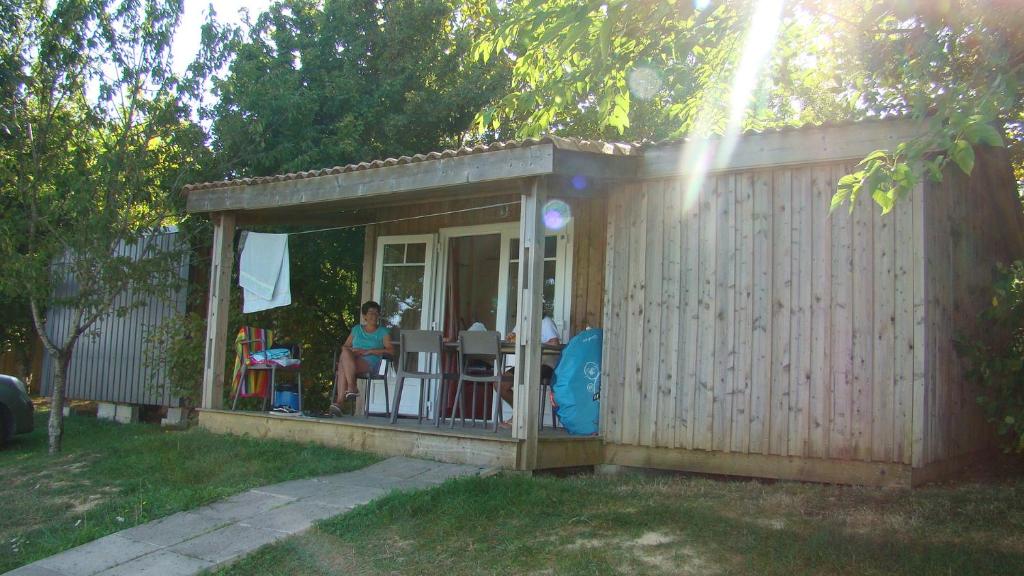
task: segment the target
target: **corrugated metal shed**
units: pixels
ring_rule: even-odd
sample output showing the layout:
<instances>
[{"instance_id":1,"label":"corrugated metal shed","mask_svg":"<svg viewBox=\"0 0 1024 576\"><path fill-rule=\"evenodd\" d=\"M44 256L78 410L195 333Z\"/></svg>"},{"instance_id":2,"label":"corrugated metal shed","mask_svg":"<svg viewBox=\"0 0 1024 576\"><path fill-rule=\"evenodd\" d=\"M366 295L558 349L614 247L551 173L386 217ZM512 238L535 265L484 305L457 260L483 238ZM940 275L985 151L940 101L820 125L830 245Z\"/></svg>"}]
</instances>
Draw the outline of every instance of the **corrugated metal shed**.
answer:
<instances>
[{"instance_id":1,"label":"corrugated metal shed","mask_svg":"<svg viewBox=\"0 0 1024 576\"><path fill-rule=\"evenodd\" d=\"M132 404L178 406L181 399L171 396L166 376L161 372L154 381L143 361L144 341L148 330L155 328L167 318L185 313L187 290L183 287L168 300L154 298L122 317L112 314L98 321L93 331L97 336L83 335L76 345L68 373L66 398ZM47 312L47 331L50 338L59 343L65 340L70 330L72 310L64 308L53 308ZM181 248L182 239L177 231L157 234L153 239L165 250ZM53 376L53 360L47 353L43 363L42 393L47 396L52 392ZM183 281L188 279L189 261L186 255L178 272ZM124 247L124 255L135 255L137 247ZM127 303L131 295L124 293L116 304Z\"/></svg>"}]
</instances>

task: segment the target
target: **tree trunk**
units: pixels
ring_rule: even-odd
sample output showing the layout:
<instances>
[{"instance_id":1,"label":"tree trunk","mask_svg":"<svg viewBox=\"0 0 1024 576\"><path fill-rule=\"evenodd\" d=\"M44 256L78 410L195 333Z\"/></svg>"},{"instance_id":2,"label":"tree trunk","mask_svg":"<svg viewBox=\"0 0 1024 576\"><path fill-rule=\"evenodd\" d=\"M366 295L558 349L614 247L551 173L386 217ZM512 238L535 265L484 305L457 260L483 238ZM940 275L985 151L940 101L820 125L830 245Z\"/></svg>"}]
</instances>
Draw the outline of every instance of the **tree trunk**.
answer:
<instances>
[{"instance_id":1,"label":"tree trunk","mask_svg":"<svg viewBox=\"0 0 1024 576\"><path fill-rule=\"evenodd\" d=\"M49 454L53 455L58 453L62 450L63 422L64 392L65 392L67 369L70 363L71 351L67 350L58 354L54 359L53 389L51 399L51 409L48 424Z\"/></svg>"}]
</instances>

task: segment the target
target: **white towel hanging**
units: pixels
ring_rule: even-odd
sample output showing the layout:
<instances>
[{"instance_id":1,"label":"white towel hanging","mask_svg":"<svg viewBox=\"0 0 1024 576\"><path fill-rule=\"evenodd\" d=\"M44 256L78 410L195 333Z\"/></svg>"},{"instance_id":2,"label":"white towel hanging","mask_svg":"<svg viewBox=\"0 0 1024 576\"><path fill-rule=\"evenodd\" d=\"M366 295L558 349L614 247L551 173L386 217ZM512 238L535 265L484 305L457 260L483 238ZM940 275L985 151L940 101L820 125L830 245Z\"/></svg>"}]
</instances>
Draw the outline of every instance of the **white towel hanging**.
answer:
<instances>
[{"instance_id":1,"label":"white towel hanging","mask_svg":"<svg viewBox=\"0 0 1024 576\"><path fill-rule=\"evenodd\" d=\"M255 312L291 304L290 283L290 272L287 234L269 234L249 232L240 258L239 271L239 283L243 290L243 313Z\"/></svg>"}]
</instances>

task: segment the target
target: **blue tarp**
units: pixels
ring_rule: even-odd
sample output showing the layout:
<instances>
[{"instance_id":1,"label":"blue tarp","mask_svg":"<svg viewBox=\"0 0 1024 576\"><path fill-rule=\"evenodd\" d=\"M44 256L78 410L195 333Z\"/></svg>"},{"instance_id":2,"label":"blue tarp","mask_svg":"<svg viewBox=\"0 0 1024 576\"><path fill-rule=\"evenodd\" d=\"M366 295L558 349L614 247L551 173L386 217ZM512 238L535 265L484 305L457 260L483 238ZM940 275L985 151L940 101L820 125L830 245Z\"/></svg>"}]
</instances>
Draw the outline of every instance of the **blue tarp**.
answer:
<instances>
[{"instance_id":1,"label":"blue tarp","mask_svg":"<svg viewBox=\"0 0 1024 576\"><path fill-rule=\"evenodd\" d=\"M602 353L602 331L598 329L589 329L574 336L565 348L554 374L553 392L559 420L568 432L575 435L593 435L598 433L601 365Z\"/></svg>"}]
</instances>

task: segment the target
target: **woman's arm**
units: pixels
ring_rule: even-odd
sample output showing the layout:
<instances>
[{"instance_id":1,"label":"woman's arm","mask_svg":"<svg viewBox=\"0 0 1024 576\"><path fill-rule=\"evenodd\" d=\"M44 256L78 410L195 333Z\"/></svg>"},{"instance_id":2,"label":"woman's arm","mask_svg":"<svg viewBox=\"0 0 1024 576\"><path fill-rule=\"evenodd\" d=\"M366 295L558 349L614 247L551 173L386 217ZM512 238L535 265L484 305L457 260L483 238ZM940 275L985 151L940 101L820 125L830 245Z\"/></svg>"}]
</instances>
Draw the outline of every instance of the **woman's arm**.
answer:
<instances>
[{"instance_id":1,"label":"woman's arm","mask_svg":"<svg viewBox=\"0 0 1024 576\"><path fill-rule=\"evenodd\" d=\"M390 334L385 334L383 340L384 348L383 352L390 355L394 355L394 351L393 344Z\"/></svg>"}]
</instances>

